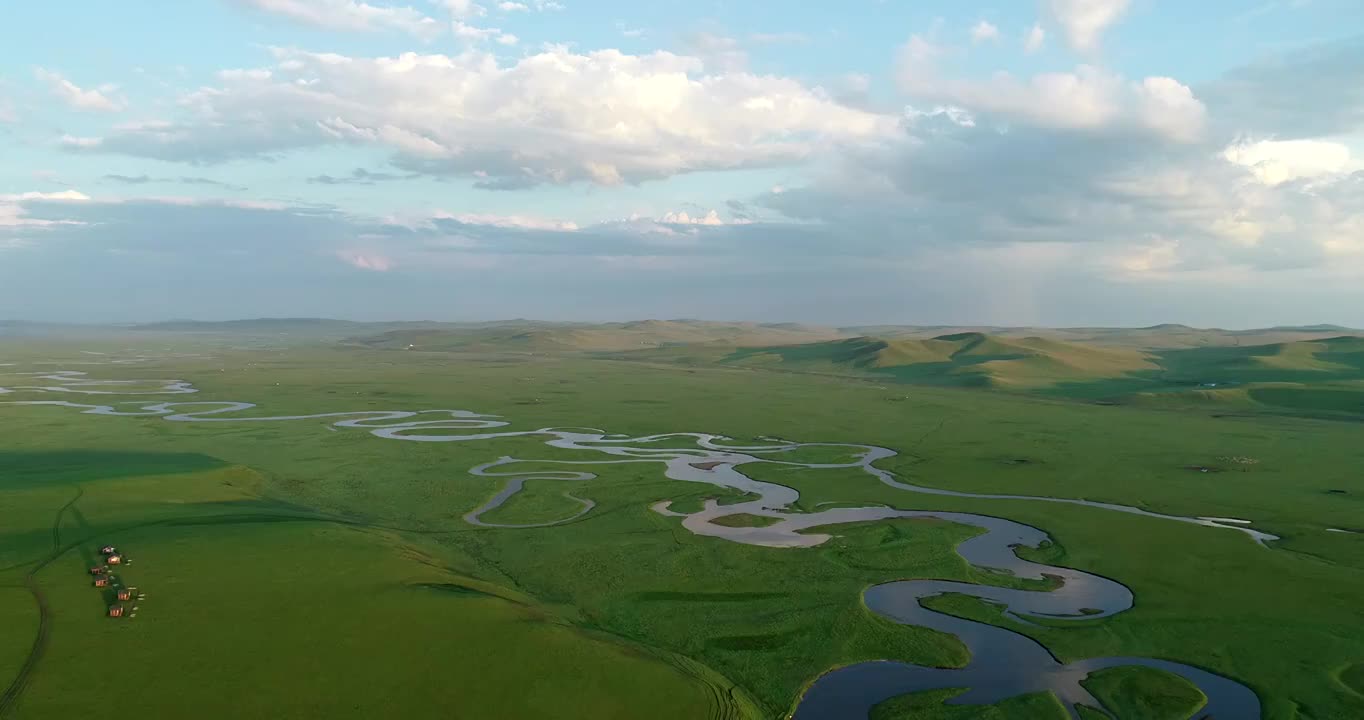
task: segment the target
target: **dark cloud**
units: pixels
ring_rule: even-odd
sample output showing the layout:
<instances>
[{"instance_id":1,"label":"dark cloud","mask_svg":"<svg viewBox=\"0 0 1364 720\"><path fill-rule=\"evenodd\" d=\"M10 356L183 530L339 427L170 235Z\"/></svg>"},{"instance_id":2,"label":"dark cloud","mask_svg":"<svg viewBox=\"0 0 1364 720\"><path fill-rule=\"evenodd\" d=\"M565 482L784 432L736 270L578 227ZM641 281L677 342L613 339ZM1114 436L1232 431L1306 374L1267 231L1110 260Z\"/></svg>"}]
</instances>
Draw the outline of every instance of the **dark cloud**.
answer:
<instances>
[{"instance_id":1,"label":"dark cloud","mask_svg":"<svg viewBox=\"0 0 1364 720\"><path fill-rule=\"evenodd\" d=\"M138 185L153 182L153 179L149 175L130 176L115 174L106 174L103 179L126 184L134 184Z\"/></svg>"},{"instance_id":2,"label":"dark cloud","mask_svg":"<svg viewBox=\"0 0 1364 720\"><path fill-rule=\"evenodd\" d=\"M63 144L65 151L84 154L111 153L200 166L219 165L233 160L246 159L268 162L277 161L282 153L290 150L327 145L335 139L304 128L285 124L274 126L260 118L240 118L232 123L161 123L125 126L102 138L66 138Z\"/></svg>"},{"instance_id":3,"label":"dark cloud","mask_svg":"<svg viewBox=\"0 0 1364 720\"><path fill-rule=\"evenodd\" d=\"M0 252L0 306L30 308L36 319L124 321L181 316L216 318L274 315L455 319L515 316L591 320L683 316L842 323L947 322L1002 324L1153 324L1164 320L1226 326L1317 321L1364 325L1364 282L1319 268L1262 274L1252 283L1229 283L1215 276L1120 278L1103 273L1089 253L1107 247L1097 244L987 246L900 245L901 229L885 228L878 243L855 238L860 229L816 224L768 224L668 227L650 222L614 223L567 231L440 218L402 225L359 219L326 207L256 207L241 203L93 202L29 202L23 204L30 219L85 223L0 229L0 240L15 233L28 242Z\"/></svg>"},{"instance_id":4,"label":"dark cloud","mask_svg":"<svg viewBox=\"0 0 1364 720\"><path fill-rule=\"evenodd\" d=\"M220 187L237 191L243 191L247 189L242 186L226 183L208 178L188 176L182 176L178 178L178 182L189 185L199 185L216 187Z\"/></svg>"},{"instance_id":5,"label":"dark cloud","mask_svg":"<svg viewBox=\"0 0 1364 720\"><path fill-rule=\"evenodd\" d=\"M739 200L731 199L726 204L733 219L739 221L751 221L756 219L753 211L748 204Z\"/></svg>"},{"instance_id":6,"label":"dark cloud","mask_svg":"<svg viewBox=\"0 0 1364 720\"><path fill-rule=\"evenodd\" d=\"M307 182L315 184L332 185L372 185L383 182L411 179L419 177L417 173L398 174L369 171L363 168L356 168L347 176L336 177L325 174L307 178Z\"/></svg>"},{"instance_id":7,"label":"dark cloud","mask_svg":"<svg viewBox=\"0 0 1364 720\"><path fill-rule=\"evenodd\" d=\"M142 185L150 183L168 183L216 187L240 192L245 191L245 187L231 184L203 177L181 176L177 178L159 177L153 177L145 174L134 176L115 174L105 174L103 179L113 182L132 185Z\"/></svg>"},{"instance_id":8,"label":"dark cloud","mask_svg":"<svg viewBox=\"0 0 1364 720\"><path fill-rule=\"evenodd\" d=\"M923 118L906 129L905 140L891 147L848 153L835 172L811 184L757 197L754 202L794 219L843 229L844 247L881 246L894 253L915 246L960 246L996 245L1024 241L1094 242L1112 238L1113 227L1100 229L1085 220L1105 210L1100 181L1123 171L1142 158L1163 150L1121 135L1097 135L1036 128L958 124L944 116Z\"/></svg>"},{"instance_id":9,"label":"dark cloud","mask_svg":"<svg viewBox=\"0 0 1364 720\"><path fill-rule=\"evenodd\" d=\"M1215 123L1229 133L1253 133L1278 136L1283 139L1317 137L1358 131L1364 124L1364 35L1351 39L1278 53L1229 72L1217 80L1197 89L1198 94L1208 106Z\"/></svg>"}]
</instances>

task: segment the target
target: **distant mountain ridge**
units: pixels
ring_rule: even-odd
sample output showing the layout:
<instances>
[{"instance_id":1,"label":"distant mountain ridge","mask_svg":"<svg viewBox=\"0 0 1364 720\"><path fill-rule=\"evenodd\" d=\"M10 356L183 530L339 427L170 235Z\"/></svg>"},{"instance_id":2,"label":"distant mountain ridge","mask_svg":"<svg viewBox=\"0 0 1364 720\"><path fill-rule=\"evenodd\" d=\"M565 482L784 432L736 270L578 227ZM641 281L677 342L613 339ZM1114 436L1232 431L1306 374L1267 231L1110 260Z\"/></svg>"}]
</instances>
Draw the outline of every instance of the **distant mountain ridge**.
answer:
<instances>
[{"instance_id":1,"label":"distant mountain ridge","mask_svg":"<svg viewBox=\"0 0 1364 720\"><path fill-rule=\"evenodd\" d=\"M223 321L201 321L186 319L179 319L134 325L129 329L145 331L188 332L231 332L254 331L274 331L280 329L315 328L361 328L370 324L365 322L323 318L255 318Z\"/></svg>"},{"instance_id":2,"label":"distant mountain ridge","mask_svg":"<svg viewBox=\"0 0 1364 720\"><path fill-rule=\"evenodd\" d=\"M475 322L405 321L363 321L311 317L265 318L220 321L182 319L148 323L100 326L84 326L43 323L0 322L0 335L60 335L65 333L124 332L334 339L377 348L405 349L409 345L428 350L461 350L476 347L481 350L605 352L683 344L725 343L745 347L805 343L862 337L927 340L971 332L1008 340L1039 338L1077 344L1146 350L1255 345L1323 339L1344 335L1364 335L1364 331L1326 323L1322 324L1231 330L1167 323L1137 328L1071 327L1062 328L947 325L853 325L836 327L792 322L732 322L689 319L653 319L605 323L542 321L521 318Z\"/></svg>"},{"instance_id":3,"label":"distant mountain ridge","mask_svg":"<svg viewBox=\"0 0 1364 720\"><path fill-rule=\"evenodd\" d=\"M730 323L687 320L644 320L631 322L590 325L531 324L526 326L489 325L480 327L456 327L444 326L397 329L371 336L351 338L349 342L374 348L411 349L430 351L607 352L653 347L715 343L727 343L735 345L790 344L813 342L843 336L836 329L792 324Z\"/></svg>"}]
</instances>

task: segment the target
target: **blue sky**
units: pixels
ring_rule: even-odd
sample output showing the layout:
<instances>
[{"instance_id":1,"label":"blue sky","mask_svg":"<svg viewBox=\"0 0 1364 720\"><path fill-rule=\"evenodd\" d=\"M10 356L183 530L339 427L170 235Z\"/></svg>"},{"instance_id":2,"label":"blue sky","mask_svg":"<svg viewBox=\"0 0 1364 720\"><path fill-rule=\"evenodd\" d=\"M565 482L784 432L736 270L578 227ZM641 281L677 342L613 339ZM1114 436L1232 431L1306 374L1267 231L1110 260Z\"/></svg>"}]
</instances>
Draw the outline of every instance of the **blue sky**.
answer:
<instances>
[{"instance_id":1,"label":"blue sky","mask_svg":"<svg viewBox=\"0 0 1364 720\"><path fill-rule=\"evenodd\" d=\"M296 315L431 319L696 317L841 323L1140 324L1167 322L1230 326L1333 322L1364 327L1364 5L1346 0L1050 0L1007 2L848 0L842 3L708 2L689 4L595 0L187 0L133 3L15 3L0 34L0 316L85 321Z\"/></svg>"}]
</instances>

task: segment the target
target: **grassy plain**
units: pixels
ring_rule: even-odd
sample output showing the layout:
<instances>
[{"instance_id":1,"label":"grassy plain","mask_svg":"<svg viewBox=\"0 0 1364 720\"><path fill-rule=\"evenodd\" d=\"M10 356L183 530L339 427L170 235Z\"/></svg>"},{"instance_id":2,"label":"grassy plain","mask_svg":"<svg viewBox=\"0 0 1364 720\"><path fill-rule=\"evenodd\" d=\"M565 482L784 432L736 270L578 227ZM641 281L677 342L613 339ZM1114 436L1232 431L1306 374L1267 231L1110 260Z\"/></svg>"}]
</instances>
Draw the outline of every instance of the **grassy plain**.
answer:
<instances>
[{"instance_id":1,"label":"grassy plain","mask_svg":"<svg viewBox=\"0 0 1364 720\"><path fill-rule=\"evenodd\" d=\"M16 717L63 717L104 683L120 689L120 707L156 717L193 706L199 716L304 715L369 716L380 698L419 718L440 707L448 717L630 717L646 706L651 717L779 717L805 686L830 667L881 657L948 666L965 662L964 650L952 637L887 622L866 611L859 594L870 584L915 576L1009 583L970 568L952 551L972 530L932 520L839 528L834 542L808 550L772 550L694 536L647 507L665 498L694 506L717 490L664 479L659 464L601 465L595 481L531 483L531 492L484 518L498 523L554 520L577 511L565 490L599 505L569 526L525 530L473 529L460 518L498 492L504 480L469 476L467 468L505 455L527 459L597 459L591 454L547 448L534 438L432 444L395 442L313 421L225 424L82 416L67 408L0 408L0 607L19 630L0 639L0 684L31 641L37 625L23 577L41 561L55 558L35 575L52 603L50 641L14 711ZM1062 659L1118 654L1164 657L1220 671L1257 689L1273 720L1364 716L1357 669L1364 660L1364 543L1326 528L1358 527L1364 511L1358 424L1265 415L1222 417L1214 410L1095 406L1072 401L741 369L610 362L583 358L398 352L355 348L218 346L210 357L88 369L95 377L190 379L203 392L189 399L260 402L256 416L384 409L458 408L505 415L513 429L576 425L635 435L682 431L886 445L903 453L884 464L916 483L956 489L1105 499L1178 514L1249 518L1285 540L1263 549L1237 533L1056 504L929 497L893 490L860 473L759 465L744 470L800 489L804 508L828 501L998 514L1042 527L1057 540L1047 559L1120 579L1136 591L1137 607L1114 618L1059 629L1019 626L962 597L934 601L963 615L988 618L1036 637ZM83 553L111 536L136 555L127 575L150 595L133 622L110 621L83 571ZM883 717L984 717L911 696ZM1149 702L1148 680L1118 683L1111 696L1131 719ZM76 359L75 347L29 345L4 355ZM300 674L327 678L311 697L281 679ZM172 689L151 679L180 667L197 679ZM1011 701L989 712L1020 714L1045 697ZM128 658L129 673L106 674L110 654Z\"/></svg>"}]
</instances>

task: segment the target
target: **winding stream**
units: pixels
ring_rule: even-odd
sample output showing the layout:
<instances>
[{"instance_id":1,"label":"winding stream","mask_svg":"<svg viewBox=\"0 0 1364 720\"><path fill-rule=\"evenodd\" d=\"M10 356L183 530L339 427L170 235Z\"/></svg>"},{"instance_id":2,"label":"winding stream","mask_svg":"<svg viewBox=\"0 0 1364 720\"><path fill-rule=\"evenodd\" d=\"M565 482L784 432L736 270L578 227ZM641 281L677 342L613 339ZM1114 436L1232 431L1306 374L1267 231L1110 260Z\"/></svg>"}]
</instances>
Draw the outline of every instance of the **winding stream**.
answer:
<instances>
[{"instance_id":1,"label":"winding stream","mask_svg":"<svg viewBox=\"0 0 1364 720\"><path fill-rule=\"evenodd\" d=\"M469 524L499 528L549 527L581 518L594 510L594 501L563 493L579 507L572 515L552 522L515 526L484 521L482 516L506 503L531 480L579 483L596 478L595 473L576 469L518 472L514 465L525 462L578 466L624 463L661 463L668 479L712 485L758 496L754 500L723 506L709 499L700 511L686 514L673 511L669 500L653 505L654 512L679 519L683 527L697 535L774 548L812 547L828 541L832 535L806 531L850 523L906 518L933 518L980 528L986 532L961 543L956 551L972 565L1035 580L1058 579L1061 586L1051 591L1031 591L943 580L913 580L885 583L864 591L867 607L896 622L927 627L957 636L972 656L965 668L945 669L888 661L862 663L828 672L810 687L794 713L797 720L841 720L865 716L875 704L900 694L944 688L970 688L948 702L955 704L991 704L1026 692L1052 691L1077 720L1077 705L1104 707L1081 684L1092 671L1135 664L1178 674L1202 690L1209 700L1196 717L1259 718L1260 702L1249 688L1219 675L1171 661L1128 657L1093 658L1062 665L1041 643L1007 629L936 612L923 606L921 600L949 593L966 595L999 606L1010 618L1028 624L1028 618L1090 620L1115 615L1133 607L1132 591L1117 581L1073 569L1030 562L1016 555L1015 547L1037 548L1049 538L1039 529L1005 519L975 514L880 507L838 508L806 513L791 509L800 496L794 488L752 479L738 470L747 463L769 462L814 469L857 468L889 486L922 495L1072 504L1243 533L1261 545L1277 537L1254 529L1246 519L1169 516L1129 506L1075 499L957 492L906 483L874 464L898 453L878 446L791 442L769 438L757 445L732 445L725 437L701 432L632 437L584 427L485 432L510 425L499 417L464 410L366 411L260 417L240 414L257 407L253 403L209 401L94 404L60 400L0 401L0 405L66 407L85 414L126 417L157 417L171 422L228 423L325 420L331 429L362 429L384 439L436 443L538 436L550 447L598 452L610 458L597 461L559 461L505 457L470 469L471 475L505 479L505 486L486 503L463 517ZM157 395L197 393L192 384L178 380L94 380L81 371L3 373L0 377L21 377L20 383L0 388L0 395L35 392L71 395ZM805 447L843 447L858 454L847 463L804 463L780 459ZM741 513L774 519L765 527L727 527L714 520ZM691 448L650 446L689 440Z\"/></svg>"}]
</instances>

